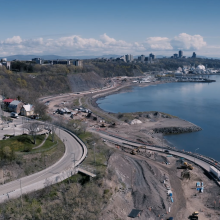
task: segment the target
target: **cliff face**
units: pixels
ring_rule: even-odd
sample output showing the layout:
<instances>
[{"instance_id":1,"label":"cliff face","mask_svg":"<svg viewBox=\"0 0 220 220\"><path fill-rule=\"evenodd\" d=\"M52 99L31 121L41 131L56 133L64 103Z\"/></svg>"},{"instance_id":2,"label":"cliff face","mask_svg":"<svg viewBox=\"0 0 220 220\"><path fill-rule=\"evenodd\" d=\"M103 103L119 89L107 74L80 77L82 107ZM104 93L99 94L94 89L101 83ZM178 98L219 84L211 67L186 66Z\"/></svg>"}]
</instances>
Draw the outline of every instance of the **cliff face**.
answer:
<instances>
[{"instance_id":1,"label":"cliff face","mask_svg":"<svg viewBox=\"0 0 220 220\"><path fill-rule=\"evenodd\" d=\"M156 128L152 130L156 133L171 134L176 134L185 133L196 132L201 130L203 129L195 125L191 125L193 126L185 127L172 127Z\"/></svg>"},{"instance_id":2,"label":"cliff face","mask_svg":"<svg viewBox=\"0 0 220 220\"><path fill-rule=\"evenodd\" d=\"M68 79L70 88L72 92L77 92L86 91L94 88L100 88L104 86L104 82L100 76L94 72L89 72L85 73L81 73L68 75Z\"/></svg>"}]
</instances>

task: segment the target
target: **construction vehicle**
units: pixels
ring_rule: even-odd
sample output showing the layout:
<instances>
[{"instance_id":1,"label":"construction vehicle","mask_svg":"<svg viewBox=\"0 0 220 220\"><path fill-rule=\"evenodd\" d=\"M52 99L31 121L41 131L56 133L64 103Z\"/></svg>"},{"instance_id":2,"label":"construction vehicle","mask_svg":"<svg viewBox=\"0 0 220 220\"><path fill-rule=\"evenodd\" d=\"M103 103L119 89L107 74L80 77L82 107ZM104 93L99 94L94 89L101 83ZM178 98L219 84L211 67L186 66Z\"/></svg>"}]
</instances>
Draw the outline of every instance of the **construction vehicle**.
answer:
<instances>
[{"instance_id":1,"label":"construction vehicle","mask_svg":"<svg viewBox=\"0 0 220 220\"><path fill-rule=\"evenodd\" d=\"M193 166L192 165L187 163L188 162L184 162L182 166L181 167L181 168L186 169L193 170Z\"/></svg>"},{"instance_id":2,"label":"construction vehicle","mask_svg":"<svg viewBox=\"0 0 220 220\"><path fill-rule=\"evenodd\" d=\"M199 213L200 212L196 211L191 215L196 216L200 215L199 214Z\"/></svg>"},{"instance_id":3,"label":"construction vehicle","mask_svg":"<svg viewBox=\"0 0 220 220\"><path fill-rule=\"evenodd\" d=\"M140 146L134 149L130 152L132 155L136 155L139 151L140 152L141 147L142 148L146 148L146 146Z\"/></svg>"},{"instance_id":4,"label":"construction vehicle","mask_svg":"<svg viewBox=\"0 0 220 220\"><path fill-rule=\"evenodd\" d=\"M190 218L192 220L198 220L198 218L199 212L197 211L193 213Z\"/></svg>"}]
</instances>

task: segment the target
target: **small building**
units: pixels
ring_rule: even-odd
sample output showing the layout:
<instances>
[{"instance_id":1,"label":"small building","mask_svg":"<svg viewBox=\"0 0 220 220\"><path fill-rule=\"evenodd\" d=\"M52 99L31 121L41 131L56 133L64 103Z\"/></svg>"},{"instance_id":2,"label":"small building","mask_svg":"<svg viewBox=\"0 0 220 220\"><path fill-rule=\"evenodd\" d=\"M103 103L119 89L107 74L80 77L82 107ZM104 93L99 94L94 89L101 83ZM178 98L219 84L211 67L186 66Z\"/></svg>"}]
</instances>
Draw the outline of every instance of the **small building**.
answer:
<instances>
[{"instance_id":1,"label":"small building","mask_svg":"<svg viewBox=\"0 0 220 220\"><path fill-rule=\"evenodd\" d=\"M1 66L5 66L6 69L9 70L11 69L11 62L9 61L2 61L1 64Z\"/></svg>"},{"instance_id":2,"label":"small building","mask_svg":"<svg viewBox=\"0 0 220 220\"><path fill-rule=\"evenodd\" d=\"M77 60L74 62L75 66L83 67L83 61L81 60Z\"/></svg>"},{"instance_id":3,"label":"small building","mask_svg":"<svg viewBox=\"0 0 220 220\"><path fill-rule=\"evenodd\" d=\"M53 60L51 64L59 64L66 65L70 65L70 60Z\"/></svg>"},{"instance_id":4,"label":"small building","mask_svg":"<svg viewBox=\"0 0 220 220\"><path fill-rule=\"evenodd\" d=\"M31 60L37 64L42 64L42 59L40 58L34 58Z\"/></svg>"},{"instance_id":5,"label":"small building","mask_svg":"<svg viewBox=\"0 0 220 220\"><path fill-rule=\"evenodd\" d=\"M11 102L8 106L8 111L17 113L18 114L19 114L21 109L23 105L23 103L17 100L15 100Z\"/></svg>"},{"instance_id":6,"label":"small building","mask_svg":"<svg viewBox=\"0 0 220 220\"><path fill-rule=\"evenodd\" d=\"M8 108L9 104L15 99L9 99L11 98L7 99L4 99L3 102L3 106L2 106L4 110L8 110Z\"/></svg>"},{"instance_id":7,"label":"small building","mask_svg":"<svg viewBox=\"0 0 220 220\"><path fill-rule=\"evenodd\" d=\"M23 105L20 111L20 114L23 116L30 116L34 114L34 109L33 105L29 104L25 105Z\"/></svg>"}]
</instances>

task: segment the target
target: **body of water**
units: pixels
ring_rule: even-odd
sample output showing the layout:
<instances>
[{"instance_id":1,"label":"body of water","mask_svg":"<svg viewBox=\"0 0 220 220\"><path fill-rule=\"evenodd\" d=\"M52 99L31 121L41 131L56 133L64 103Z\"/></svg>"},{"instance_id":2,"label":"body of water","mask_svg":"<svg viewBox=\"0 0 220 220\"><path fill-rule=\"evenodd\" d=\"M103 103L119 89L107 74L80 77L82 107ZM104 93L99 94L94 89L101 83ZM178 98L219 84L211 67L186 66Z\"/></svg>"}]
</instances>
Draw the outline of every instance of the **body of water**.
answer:
<instances>
[{"instance_id":1,"label":"body of water","mask_svg":"<svg viewBox=\"0 0 220 220\"><path fill-rule=\"evenodd\" d=\"M108 112L112 112L116 113L121 112L155 111L158 111L168 113L189 121L201 127L204 130L197 132L175 135L164 136L169 142L179 149L182 149L193 152L198 148L197 152L204 155L212 157L220 161L220 76L212 76L209 78L217 80L213 83L170 83L153 86L143 87L135 87L130 91L128 92L110 95L97 101L99 107Z\"/></svg>"}]
</instances>

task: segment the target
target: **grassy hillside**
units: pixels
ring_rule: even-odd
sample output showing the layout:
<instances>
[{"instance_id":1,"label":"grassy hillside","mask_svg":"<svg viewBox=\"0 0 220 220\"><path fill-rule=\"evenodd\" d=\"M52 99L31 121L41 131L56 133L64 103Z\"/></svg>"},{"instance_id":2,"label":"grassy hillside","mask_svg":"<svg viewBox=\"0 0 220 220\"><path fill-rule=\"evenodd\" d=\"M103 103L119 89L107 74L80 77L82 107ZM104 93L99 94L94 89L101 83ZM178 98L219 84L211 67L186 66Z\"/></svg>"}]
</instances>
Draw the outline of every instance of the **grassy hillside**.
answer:
<instances>
[{"instance_id":1,"label":"grassy hillside","mask_svg":"<svg viewBox=\"0 0 220 220\"><path fill-rule=\"evenodd\" d=\"M107 161L111 154L103 143L101 139L89 133L83 133L79 136L87 145L89 153L86 159L81 166L86 170L89 166L97 175L97 177L91 180L86 176L78 174L71 177L58 184L52 185L49 181L44 189L25 195L20 198L8 201L4 204L0 204L0 212L4 219L19 219L23 220L32 219L38 220L45 219L51 219L55 220L66 219L74 219L72 220L85 219L96 220L103 208L107 203L112 194L117 189L111 188L106 184L106 177L111 178L112 174L106 173L107 165ZM95 152L96 156L96 163L94 163L93 146L94 140L96 143L96 148Z\"/></svg>"}]
</instances>

